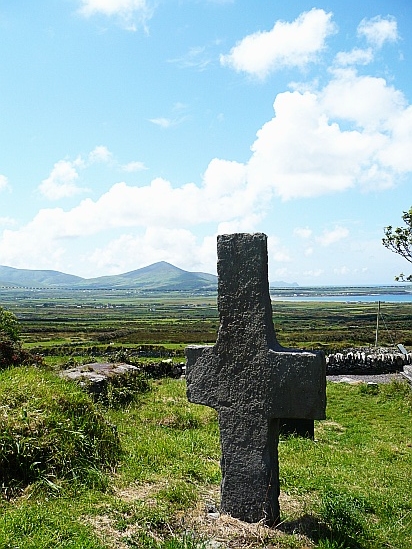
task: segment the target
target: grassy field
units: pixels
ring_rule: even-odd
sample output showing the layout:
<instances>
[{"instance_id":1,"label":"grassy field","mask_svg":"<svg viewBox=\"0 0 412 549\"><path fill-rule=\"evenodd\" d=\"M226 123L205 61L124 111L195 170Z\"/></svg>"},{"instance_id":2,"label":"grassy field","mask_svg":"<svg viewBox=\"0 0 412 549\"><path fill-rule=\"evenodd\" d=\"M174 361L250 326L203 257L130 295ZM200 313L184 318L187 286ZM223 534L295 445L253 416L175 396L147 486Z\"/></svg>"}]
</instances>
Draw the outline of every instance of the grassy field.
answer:
<instances>
[{"instance_id":1,"label":"grassy field","mask_svg":"<svg viewBox=\"0 0 412 549\"><path fill-rule=\"evenodd\" d=\"M139 394L137 400L128 406L109 407L94 403L77 388L57 378L56 371L73 363L99 359L120 360L133 351L139 362L169 356L181 362L186 343L214 343L218 326L216 296L176 293L143 295L128 291L64 292L15 289L0 293L0 304L17 315L21 324L23 346L43 355L46 369L0 371L0 549L118 549L136 548L161 549L287 548L356 549L410 549L412 545L412 395L406 383L381 386L328 384L327 420L316 423L315 441L296 438L282 439L279 446L282 524L275 530L213 514L219 505L220 453L217 419L214 410L190 404L186 398L184 380L150 381L151 390ZM327 352L351 346L373 345L375 340L376 303L298 302L274 302L272 307L278 342L286 346L323 349ZM412 304L382 303L379 345L412 344Z\"/></svg>"},{"instance_id":2,"label":"grassy field","mask_svg":"<svg viewBox=\"0 0 412 549\"><path fill-rule=\"evenodd\" d=\"M69 475L68 479L43 476L9 501L5 497L0 503L0 548L5 549L75 549L148 548L152 549L237 548L386 548L409 549L412 545L412 446L412 395L406 383L378 387L328 384L327 420L316 423L315 441L296 438L281 439L279 446L282 524L275 530L259 525L249 525L225 516L217 517L207 511L215 511L219 504L220 458L217 419L214 410L187 403L184 380L166 380L152 383L152 390L142 395L137 402L123 409L107 409L102 412L109 423L116 425L122 453L116 468L89 475L87 481ZM0 387L9 379L13 372L0 373ZM39 400L34 409L43 408Z\"/></svg>"},{"instance_id":3,"label":"grassy field","mask_svg":"<svg viewBox=\"0 0 412 549\"><path fill-rule=\"evenodd\" d=\"M215 295L211 293L199 294L176 292L161 294L155 292L143 294L127 290L73 291L67 290L0 290L0 304L15 314L21 323L24 346L41 352L47 349L47 356L60 355L83 356L91 346L95 354L113 344L124 345L130 347L142 345L161 345L179 351L174 354L182 357L184 346L191 343L213 343L216 339L219 321ZM327 352L353 346L374 345L377 310L377 303L343 302L302 302L274 301L273 306L273 316L278 340L282 345L306 348L322 348ZM386 347L400 342L407 346L412 345L412 303L388 303L381 303L379 344Z\"/></svg>"}]
</instances>

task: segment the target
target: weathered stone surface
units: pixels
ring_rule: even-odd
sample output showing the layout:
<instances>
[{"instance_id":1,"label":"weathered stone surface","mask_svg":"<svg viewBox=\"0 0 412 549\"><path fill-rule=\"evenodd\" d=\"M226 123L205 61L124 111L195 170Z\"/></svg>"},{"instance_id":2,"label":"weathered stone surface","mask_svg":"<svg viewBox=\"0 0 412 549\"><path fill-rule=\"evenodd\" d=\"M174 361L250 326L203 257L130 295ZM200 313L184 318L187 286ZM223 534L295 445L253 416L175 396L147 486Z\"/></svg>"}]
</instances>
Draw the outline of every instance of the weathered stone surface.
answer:
<instances>
[{"instance_id":1,"label":"weathered stone surface","mask_svg":"<svg viewBox=\"0 0 412 549\"><path fill-rule=\"evenodd\" d=\"M139 368L130 364L122 363L89 363L69 369L60 371L62 377L76 381L90 393L95 396L102 394L106 388L109 378L117 377L121 377L129 374L138 372Z\"/></svg>"},{"instance_id":2,"label":"weathered stone surface","mask_svg":"<svg viewBox=\"0 0 412 549\"><path fill-rule=\"evenodd\" d=\"M325 358L323 354L287 349L280 346L276 339L273 323L267 271L267 237L261 233L252 234L241 233L218 236L218 305L220 317L220 326L216 345L207 347L191 346L186 349L186 372L189 401L210 406L218 410L222 456L221 511L249 522L264 520L267 524L275 524L279 517L279 492L278 453L279 418L320 419L325 418L326 396Z\"/></svg>"},{"instance_id":3,"label":"weathered stone surface","mask_svg":"<svg viewBox=\"0 0 412 549\"><path fill-rule=\"evenodd\" d=\"M403 371L401 372L404 377L411 383L412 383L412 366L410 365L405 365Z\"/></svg>"},{"instance_id":4,"label":"weathered stone surface","mask_svg":"<svg viewBox=\"0 0 412 549\"><path fill-rule=\"evenodd\" d=\"M404 354L397 349L380 347L362 347L364 348L346 349L341 352L327 355L326 359L327 375L350 374L382 374L400 372L407 365L412 364L412 354L408 353Z\"/></svg>"}]
</instances>

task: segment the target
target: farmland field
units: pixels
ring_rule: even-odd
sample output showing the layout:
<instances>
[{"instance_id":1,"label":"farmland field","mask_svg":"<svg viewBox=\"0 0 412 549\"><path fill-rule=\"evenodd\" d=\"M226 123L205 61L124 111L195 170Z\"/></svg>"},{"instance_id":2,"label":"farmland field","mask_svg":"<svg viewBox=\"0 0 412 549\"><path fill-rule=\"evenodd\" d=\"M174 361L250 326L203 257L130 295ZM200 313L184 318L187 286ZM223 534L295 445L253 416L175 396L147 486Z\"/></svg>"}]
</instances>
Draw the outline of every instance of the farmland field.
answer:
<instances>
[{"instance_id":1,"label":"farmland field","mask_svg":"<svg viewBox=\"0 0 412 549\"><path fill-rule=\"evenodd\" d=\"M111 345L132 347L139 346L162 346L173 351L174 356L182 358L184 345L194 343L213 343L216 339L219 322L215 293L166 292L139 292L132 290L60 290L38 289L0 289L0 305L14 313L21 324L24 347L49 355L84 355L92 346L94 355ZM332 352L346 347L374 345L376 336L377 302L291 301L273 301L273 315L278 341L285 346L321 349ZM392 346L398 343L412 346L412 302L381 302L378 345L383 346Z\"/></svg>"}]
</instances>

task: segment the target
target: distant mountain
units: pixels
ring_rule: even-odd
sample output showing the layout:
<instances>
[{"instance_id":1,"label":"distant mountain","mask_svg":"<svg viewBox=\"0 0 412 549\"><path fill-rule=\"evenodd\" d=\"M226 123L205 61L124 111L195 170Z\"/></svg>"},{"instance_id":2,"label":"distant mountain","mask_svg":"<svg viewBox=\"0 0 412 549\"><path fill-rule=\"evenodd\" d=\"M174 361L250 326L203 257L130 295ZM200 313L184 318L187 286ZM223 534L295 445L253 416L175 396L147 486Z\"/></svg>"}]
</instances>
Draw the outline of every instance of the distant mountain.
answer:
<instances>
[{"instance_id":1,"label":"distant mountain","mask_svg":"<svg viewBox=\"0 0 412 549\"><path fill-rule=\"evenodd\" d=\"M42 287L74 285L84 280L80 277L73 275L66 274L52 270L40 270L20 269L4 266L0 266L0 286Z\"/></svg>"},{"instance_id":2,"label":"distant mountain","mask_svg":"<svg viewBox=\"0 0 412 549\"><path fill-rule=\"evenodd\" d=\"M0 287L17 286L21 287L93 289L114 288L132 288L142 290L161 290L165 291L180 290L213 290L217 288L217 277L211 274L185 271L166 262L162 261L124 274L87 279L50 270L36 270L22 269L0 266Z\"/></svg>"},{"instance_id":3,"label":"distant mountain","mask_svg":"<svg viewBox=\"0 0 412 549\"><path fill-rule=\"evenodd\" d=\"M286 282L282 281L273 281L275 282L270 282L270 287L271 289L282 288L290 288L299 287L298 283L295 282L291 283Z\"/></svg>"},{"instance_id":4,"label":"distant mountain","mask_svg":"<svg viewBox=\"0 0 412 549\"><path fill-rule=\"evenodd\" d=\"M217 277L211 274L185 271L166 262L162 261L137 270L114 276L106 276L85 280L81 283L89 288L115 287L113 288L135 288L145 290L184 290L217 289Z\"/></svg>"}]
</instances>

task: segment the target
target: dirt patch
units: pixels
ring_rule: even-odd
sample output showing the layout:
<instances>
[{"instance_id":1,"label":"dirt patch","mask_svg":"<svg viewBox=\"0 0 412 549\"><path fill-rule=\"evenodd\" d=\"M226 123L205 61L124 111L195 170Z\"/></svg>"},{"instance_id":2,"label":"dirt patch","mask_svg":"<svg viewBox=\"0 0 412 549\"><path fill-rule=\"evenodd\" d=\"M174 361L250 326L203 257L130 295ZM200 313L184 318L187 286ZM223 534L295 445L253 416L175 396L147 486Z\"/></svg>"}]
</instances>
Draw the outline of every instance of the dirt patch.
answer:
<instances>
[{"instance_id":1,"label":"dirt patch","mask_svg":"<svg viewBox=\"0 0 412 549\"><path fill-rule=\"evenodd\" d=\"M285 547L285 537L293 533L295 542L302 549L308 549L314 547L312 541L304 534L299 531L299 519L293 522L294 526L292 531L285 526L292 523L288 521L275 528L270 528L261 523L248 523L220 513L214 503L219 499L219 487L213 487L203 494L197 506L185 516L184 525L205 540L205 549L256 549L260 548L273 549ZM290 517L298 517L304 513L304 504L293 497L282 492L280 499L282 513Z\"/></svg>"},{"instance_id":2,"label":"dirt patch","mask_svg":"<svg viewBox=\"0 0 412 549\"><path fill-rule=\"evenodd\" d=\"M132 484L126 487L115 489L115 496L127 503L132 503L136 501L144 501L148 503L155 503L154 496L163 486L156 484L145 483L147 484Z\"/></svg>"},{"instance_id":3,"label":"dirt patch","mask_svg":"<svg viewBox=\"0 0 412 549\"><path fill-rule=\"evenodd\" d=\"M169 535L175 535L179 539L186 536L201 540L198 546L207 549L279 549L288 545L287 537L293 535L293 546L300 549L311 549L315 546L310 537L310 533L314 527L314 522L311 516L305 513L305 503L294 496L283 493L279 496L283 516L288 518L276 528L270 528L261 523L247 523L218 512L218 504L220 497L220 487L213 485L202 491L195 507L176 516L173 523L169 527ZM142 532L143 526L137 523L129 524L127 528L120 531L116 525L117 520L106 513L95 517L88 517L84 520L92 526L98 538L103 542L118 549L128 549L127 539L132 538ZM137 501L143 501L147 504L155 504L155 494L163 487L162 483L141 484L135 484L116 490L115 495L124 502L132 505ZM158 538L156 532L144 530L157 542L161 542L163 537L160 533Z\"/></svg>"}]
</instances>

